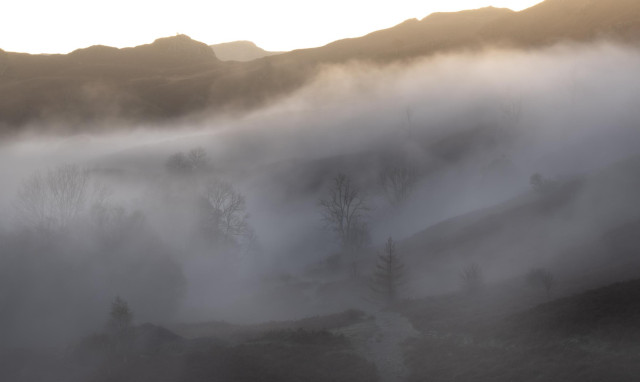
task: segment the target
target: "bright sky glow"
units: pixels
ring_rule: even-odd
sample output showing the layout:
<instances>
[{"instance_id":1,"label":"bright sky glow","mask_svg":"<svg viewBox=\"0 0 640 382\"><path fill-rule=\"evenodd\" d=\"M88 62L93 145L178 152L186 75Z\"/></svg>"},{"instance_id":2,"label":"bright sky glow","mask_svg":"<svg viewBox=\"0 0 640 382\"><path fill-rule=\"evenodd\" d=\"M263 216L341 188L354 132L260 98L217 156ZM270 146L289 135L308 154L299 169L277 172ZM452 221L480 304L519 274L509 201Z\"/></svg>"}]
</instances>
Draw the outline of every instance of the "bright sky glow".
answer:
<instances>
[{"instance_id":1,"label":"bright sky glow","mask_svg":"<svg viewBox=\"0 0 640 382\"><path fill-rule=\"evenodd\" d=\"M433 12L469 9L491 6L509 8L517 11L534 5L542 0L401 0L387 1L365 0L329 0L317 1L283 0L230 0L220 1L174 0L117 0L103 1L81 0L5 0L0 8L0 48L9 51L36 53L66 53L76 49L98 44L119 47L134 46L151 42L157 38L181 33L208 44L240 40L250 40L265 49L275 51L319 46L343 38L360 36L376 30L390 27L410 18L422 18Z\"/></svg>"}]
</instances>

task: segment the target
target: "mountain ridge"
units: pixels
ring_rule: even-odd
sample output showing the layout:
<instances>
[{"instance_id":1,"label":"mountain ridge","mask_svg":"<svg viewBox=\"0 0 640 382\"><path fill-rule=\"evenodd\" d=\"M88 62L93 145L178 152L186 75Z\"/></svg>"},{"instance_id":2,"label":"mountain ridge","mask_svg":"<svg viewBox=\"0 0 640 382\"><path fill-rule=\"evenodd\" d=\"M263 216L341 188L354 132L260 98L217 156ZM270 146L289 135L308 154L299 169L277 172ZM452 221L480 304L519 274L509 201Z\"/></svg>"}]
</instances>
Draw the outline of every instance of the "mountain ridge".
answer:
<instances>
[{"instance_id":1,"label":"mountain ridge","mask_svg":"<svg viewBox=\"0 0 640 382\"><path fill-rule=\"evenodd\" d=\"M170 37L158 38L154 42L134 47L121 48L117 48L101 45L96 45L85 48L75 50L65 56L83 63L97 63L101 60L109 59L122 62L134 66L177 66L186 64L199 62L212 63L219 61L206 44L196 41L185 35L178 35Z\"/></svg>"},{"instance_id":2,"label":"mountain ridge","mask_svg":"<svg viewBox=\"0 0 640 382\"><path fill-rule=\"evenodd\" d=\"M88 122L115 117L126 120L156 123L194 115L244 112L274 102L309 82L327 65L358 60L382 65L442 53L499 47L519 49L534 49L562 42L586 42L604 39L635 44L640 41L640 2L628 0L590 0L585 2L574 0L548 0L520 12L490 7L451 13L434 13L420 20L410 19L393 27L373 32L361 37L339 40L318 48L301 49L244 62L219 60L209 46L181 35L159 39L150 44L121 49L97 46L77 50L67 55L31 55L22 53L0 52L0 133L18 132L27 124L63 124L67 132L86 131ZM87 91L92 94L91 100L86 97Z\"/></svg>"}]
</instances>

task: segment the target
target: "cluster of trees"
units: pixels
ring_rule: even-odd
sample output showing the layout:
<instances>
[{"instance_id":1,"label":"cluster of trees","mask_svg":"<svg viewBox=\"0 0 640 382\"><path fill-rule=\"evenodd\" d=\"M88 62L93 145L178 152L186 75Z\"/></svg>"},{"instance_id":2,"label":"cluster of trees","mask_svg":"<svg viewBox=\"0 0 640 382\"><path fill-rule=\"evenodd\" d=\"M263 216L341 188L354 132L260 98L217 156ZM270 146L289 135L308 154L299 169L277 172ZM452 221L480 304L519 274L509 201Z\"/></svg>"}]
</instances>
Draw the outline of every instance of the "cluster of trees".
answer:
<instances>
[{"instance_id":1,"label":"cluster of trees","mask_svg":"<svg viewBox=\"0 0 640 382\"><path fill-rule=\"evenodd\" d=\"M248 215L246 211L246 201L244 196L228 182L219 180L212 180L206 184L198 197L199 229L204 238L212 244L216 244L225 246L238 244L238 239L243 238L252 237L253 233L248 223Z\"/></svg>"},{"instance_id":2,"label":"cluster of trees","mask_svg":"<svg viewBox=\"0 0 640 382\"><path fill-rule=\"evenodd\" d=\"M65 165L38 172L24 180L14 200L15 221L21 222L5 232L0 232L2 247L0 254L0 289L14 291L2 300L9 308L0 315L0 334L8 344L28 337L37 342L68 340L70 335L87 330L95 325L105 298L118 292L127 294L131 300L142 306L140 313L144 319L170 320L176 312L185 291L185 278L172 245L157 234L141 210L130 210L114 201L112 192L97 181L94 173L77 165ZM39 328L55 328L40 333ZM46 316L46 326L41 320Z\"/></svg>"},{"instance_id":3,"label":"cluster of trees","mask_svg":"<svg viewBox=\"0 0 640 382\"><path fill-rule=\"evenodd\" d=\"M129 210L113 200L114 193L99 181L93 172L77 165L63 165L38 172L24 180L14 200L15 218L23 224L12 232L0 233L3 246L0 262L0 289L21 291L4 301L10 305L19 303L20 309L13 309L0 319L3 328L21 328L29 332L43 314L59 328L58 333L69 332L71 321L68 316L83 306L86 326L80 325L77 330L82 331L93 325L106 295L116 292L127 294L133 302L142 306L141 318L158 320L171 319L184 295L186 281L176 255L175 241L168 242L158 234L156 222L147 221L147 214L141 210ZM174 155L166 162L167 169L185 171L198 177L165 179L170 182L180 179L180 204L199 232L190 231L208 240L207 248L214 252L237 253L242 241L253 245L254 235L248 223L245 197L230 183L207 176L210 162L204 150L197 148L180 155ZM126 303L117 299L113 307L114 319L111 323L114 328L126 324ZM158 202L147 200L137 204L147 211ZM56 303L46 301L51 293L66 297ZM10 336L18 338L25 334L17 331ZM33 318L33 323L23 321L25 315ZM188 209L189 203L195 206L197 214ZM162 192L172 192L175 188L167 187ZM184 237L190 243L194 237Z\"/></svg>"},{"instance_id":4,"label":"cluster of trees","mask_svg":"<svg viewBox=\"0 0 640 382\"><path fill-rule=\"evenodd\" d=\"M91 207L104 202L105 190L94 188L92 193L92 185L89 172L75 165L66 165L50 169L42 173L38 172L23 182L15 204L19 218L25 225L42 230L64 230Z\"/></svg>"},{"instance_id":5,"label":"cluster of trees","mask_svg":"<svg viewBox=\"0 0 640 382\"><path fill-rule=\"evenodd\" d=\"M367 220L370 209L366 196L346 174L338 174L333 180L326 197L319 200L319 206L326 224L338 240L343 256L350 258L351 275L357 279L359 258L366 250L370 242ZM393 304L399 297L401 288L406 282L405 268L396 248L396 244L390 236L386 242L383 253L379 255L370 282L370 288L376 301L386 304ZM415 184L415 176L407 169L394 169L383 173L381 180L387 196L392 204L397 206L407 198ZM460 276L463 290L472 293L482 289L484 282L483 271L474 263L461 269ZM540 268L531 270L526 276L526 281L532 287L544 290L549 298L555 282L552 273L545 269ZM530 182L536 191L545 192L550 187L554 187L552 182L535 173Z\"/></svg>"},{"instance_id":6,"label":"cluster of trees","mask_svg":"<svg viewBox=\"0 0 640 382\"><path fill-rule=\"evenodd\" d=\"M184 188L180 191L191 199L196 211L195 234L212 248L226 251L239 246L242 240L254 246L256 237L248 222L248 215L246 211L246 200L243 194L230 183L211 175L213 168L210 157L202 147L197 147L185 152L179 152L170 156L165 163L165 167L169 174L178 176L182 186L192 187L193 192L184 192ZM184 178L183 175L198 175L194 177Z\"/></svg>"},{"instance_id":7,"label":"cluster of trees","mask_svg":"<svg viewBox=\"0 0 640 382\"><path fill-rule=\"evenodd\" d=\"M161 252L167 254L166 246L146 228L144 214L139 211L130 212L110 201L110 191L93 180L90 171L74 165L66 165L35 174L23 183L15 203L18 219L35 232L52 232L64 234L75 224L84 228L88 226L95 228L99 242L109 247L109 251L121 254L154 252L156 248L165 248ZM167 171L177 174L201 174L198 178L196 193L188 196L193 199L198 213L196 224L200 234L214 247L237 246L242 239L254 237L249 224L245 197L230 183L219 179L203 177L212 167L207 153L201 148L196 148L184 153L173 154L165 163ZM347 259L352 277L359 279L361 258L368 252L371 242L368 220L372 208L366 195L351 178L343 173L334 177L325 197L320 199L318 204L327 227L336 237L342 256ZM390 236L385 244L383 252L379 255L370 279L370 287L376 299L388 305L396 301L406 280L406 270L393 240ZM385 169L380 176L380 183L391 205L400 207L409 197L416 186L416 173L405 166ZM527 274L527 282L534 287L543 289L549 296L554 284L553 276L545 269L537 269ZM460 276L464 289L471 291L479 289L483 282L482 272L476 264L463 269ZM533 189L544 190L552 183L538 174L531 177ZM123 312L128 311L121 300L113 306ZM172 276L175 289L180 289L181 278ZM170 256L160 255L168 265ZM166 271L175 276L179 271ZM163 265L167 269L173 266Z\"/></svg>"},{"instance_id":8,"label":"cluster of trees","mask_svg":"<svg viewBox=\"0 0 640 382\"><path fill-rule=\"evenodd\" d=\"M76 235L88 240L95 239L98 243L121 245L134 236L154 236L146 222L145 215L141 210L130 211L111 200L113 191L94 179L91 171L76 165L63 165L35 173L23 181L14 203L17 220L21 222L23 227L42 238L54 235ZM189 174L199 173L198 177L180 178L180 200L194 206L197 212L191 215L198 234L211 244L230 247L245 239L255 240L255 236L248 223L248 217L245 197L230 183L216 178L207 173L212 167L205 149L195 148L187 152L174 154L166 161L166 169L172 173ZM171 192L171 187L167 187L167 192Z\"/></svg>"},{"instance_id":9,"label":"cluster of trees","mask_svg":"<svg viewBox=\"0 0 640 382\"><path fill-rule=\"evenodd\" d=\"M371 241L367 222L368 214L370 207L365 196L349 177L344 174L338 174L333 180L332 184L328 191L328 196L320 200L319 203L325 223L338 239L342 253L350 259L351 276L355 278L359 278L359 260L366 250ZM379 256L370 284L375 300L387 304L393 304L399 297L399 289L405 282L404 266L396 251L396 244L390 236L385 246L384 253ZM396 184L398 193L404 188L403 192L405 196L409 186L399 178L389 175L389 189L393 190ZM400 193L394 194L399 202Z\"/></svg>"},{"instance_id":10,"label":"cluster of trees","mask_svg":"<svg viewBox=\"0 0 640 382\"><path fill-rule=\"evenodd\" d=\"M206 152L203 148L199 147L191 150L185 153L179 152L172 155L168 158L165 164L165 168L169 173L174 174L181 175L196 172L201 172L210 169L211 163L210 159Z\"/></svg>"}]
</instances>

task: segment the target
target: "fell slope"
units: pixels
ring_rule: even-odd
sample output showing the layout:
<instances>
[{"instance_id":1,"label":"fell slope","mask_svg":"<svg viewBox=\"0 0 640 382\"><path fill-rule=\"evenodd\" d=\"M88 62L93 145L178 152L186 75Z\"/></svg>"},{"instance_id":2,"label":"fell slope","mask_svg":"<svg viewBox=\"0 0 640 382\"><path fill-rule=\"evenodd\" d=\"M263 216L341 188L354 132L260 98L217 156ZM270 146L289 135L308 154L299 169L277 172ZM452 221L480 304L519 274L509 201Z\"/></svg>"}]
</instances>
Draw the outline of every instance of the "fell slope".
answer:
<instances>
[{"instance_id":1,"label":"fell slope","mask_svg":"<svg viewBox=\"0 0 640 382\"><path fill-rule=\"evenodd\" d=\"M513 312L515 306L505 298L505 288L474 296L452 296L426 299L405 304L401 309L423 333L422 338L411 341L406 348L407 362L411 370L410 381L444 381L453 379L483 381L600 381L635 381L639 372L637 360L640 306L638 297L640 281L638 279L611 285ZM491 314L486 305L495 305L501 302L504 307L511 304L510 314L501 309ZM510 298L518 298L512 289Z\"/></svg>"},{"instance_id":2,"label":"fell slope","mask_svg":"<svg viewBox=\"0 0 640 382\"><path fill-rule=\"evenodd\" d=\"M207 45L182 36L160 39L151 44L133 48L120 49L98 46L78 50L67 55L32 55L0 51L0 132L18 131L27 124L46 122L50 130L57 123L73 131L88 129L87 125L112 117L133 121L158 122L206 112L216 114L249 110L275 101L307 83L327 65L359 60L381 64L440 53L491 47L534 48L566 41L588 42L600 39L637 43L640 36L640 3L632 0L549 0L520 12L491 8L451 13L435 13L421 20L409 20L392 28L375 32L359 38L341 40L319 48L299 50L245 62L221 62ZM101 123L95 129L113 128L111 123Z\"/></svg>"}]
</instances>

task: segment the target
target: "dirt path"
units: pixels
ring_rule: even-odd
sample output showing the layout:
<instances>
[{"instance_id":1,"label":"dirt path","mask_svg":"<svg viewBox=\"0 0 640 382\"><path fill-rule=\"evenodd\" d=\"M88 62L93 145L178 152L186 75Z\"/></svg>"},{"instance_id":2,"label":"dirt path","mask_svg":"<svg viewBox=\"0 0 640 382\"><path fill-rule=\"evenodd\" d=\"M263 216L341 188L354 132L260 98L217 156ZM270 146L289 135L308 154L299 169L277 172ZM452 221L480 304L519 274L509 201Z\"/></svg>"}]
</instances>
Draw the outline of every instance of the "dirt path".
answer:
<instances>
[{"instance_id":1,"label":"dirt path","mask_svg":"<svg viewBox=\"0 0 640 382\"><path fill-rule=\"evenodd\" d=\"M404 362L401 345L407 338L418 336L419 332L415 330L409 321L402 315L392 312L384 312L380 311L372 314L375 319L337 330L336 332L343 334L349 338L358 352L364 357L375 364L378 369L382 382L390 382L403 381L409 374Z\"/></svg>"}]
</instances>

